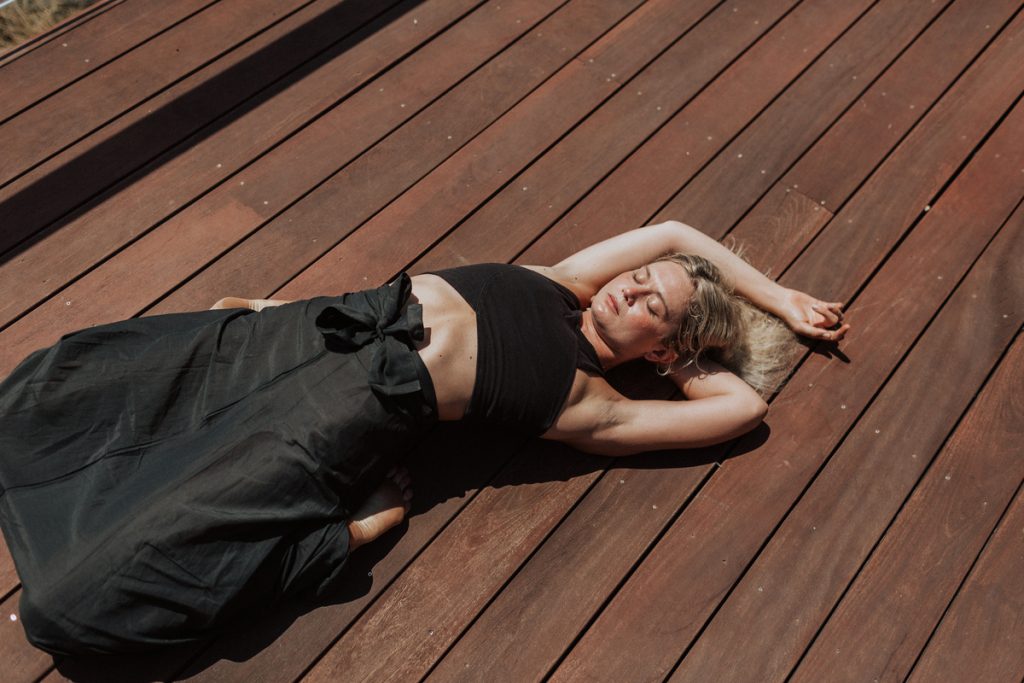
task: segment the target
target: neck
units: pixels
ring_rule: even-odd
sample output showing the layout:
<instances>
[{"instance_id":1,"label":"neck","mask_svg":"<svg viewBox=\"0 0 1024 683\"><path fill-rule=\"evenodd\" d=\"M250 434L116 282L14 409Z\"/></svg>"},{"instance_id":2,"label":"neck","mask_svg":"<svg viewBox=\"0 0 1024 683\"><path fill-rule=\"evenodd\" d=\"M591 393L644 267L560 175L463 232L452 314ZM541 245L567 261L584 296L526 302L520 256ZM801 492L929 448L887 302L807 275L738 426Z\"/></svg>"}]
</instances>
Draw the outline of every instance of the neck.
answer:
<instances>
[{"instance_id":1,"label":"neck","mask_svg":"<svg viewBox=\"0 0 1024 683\"><path fill-rule=\"evenodd\" d=\"M615 352L602 337L595 327L590 309L588 308L582 312L581 323L581 330L584 336L593 347L603 368L609 370L629 359L623 357Z\"/></svg>"}]
</instances>

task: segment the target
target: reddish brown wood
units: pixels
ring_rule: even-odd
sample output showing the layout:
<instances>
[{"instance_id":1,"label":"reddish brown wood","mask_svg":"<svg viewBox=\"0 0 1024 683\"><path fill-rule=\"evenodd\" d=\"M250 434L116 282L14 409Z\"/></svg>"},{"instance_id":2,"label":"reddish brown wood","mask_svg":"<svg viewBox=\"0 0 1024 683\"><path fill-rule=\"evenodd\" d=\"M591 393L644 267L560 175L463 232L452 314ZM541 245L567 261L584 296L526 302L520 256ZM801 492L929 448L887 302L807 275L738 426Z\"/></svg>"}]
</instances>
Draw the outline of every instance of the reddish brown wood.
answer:
<instances>
[{"instance_id":1,"label":"reddish brown wood","mask_svg":"<svg viewBox=\"0 0 1024 683\"><path fill-rule=\"evenodd\" d=\"M369 87L364 88L235 176L140 239L5 330L1 337L9 341L9 365L0 360L5 373L34 346L57 337L42 331L59 318L61 328L80 327L135 315L297 198L413 114L416 109L458 81L460 77L525 29L521 22L539 19L557 4L557 0L507 0L500 11L487 4L445 32L443 36L416 52L416 57L402 62ZM166 258L168 252L176 255L172 262ZM21 339L26 345L15 350ZM304 160L296 169L295 159Z\"/></svg>"},{"instance_id":2,"label":"reddish brown wood","mask_svg":"<svg viewBox=\"0 0 1024 683\"><path fill-rule=\"evenodd\" d=\"M47 31L17 45L11 46L0 50L0 68L10 64L37 49L46 45L66 33L123 3L125 0L98 0L86 8L53 26Z\"/></svg>"},{"instance_id":3,"label":"reddish brown wood","mask_svg":"<svg viewBox=\"0 0 1024 683\"><path fill-rule=\"evenodd\" d=\"M5 325L30 308L185 206L332 107L471 8L474 1L444 2L435 1L416 6L414 20L397 21L409 6L401 5L363 29L372 35L354 35L310 65L311 71L280 93L264 92L259 101L250 101L251 108L230 121L215 121L215 129L203 132L151 163L75 213L32 244L19 246L18 254L0 268L0 288L17 287L21 296L0 301L0 325ZM73 163L79 148L91 146L94 135L0 191L0 200L32 185L41 175L59 168L62 163ZM193 91L220 71L215 64L154 99L153 106L174 102L179 95ZM127 113L98 135L115 135L147 118L145 109ZM47 215L48 209L26 199L26 225L42 226L60 211ZM241 55L279 30L280 26L239 49ZM383 85L401 86L393 80Z\"/></svg>"},{"instance_id":4,"label":"reddish brown wood","mask_svg":"<svg viewBox=\"0 0 1024 683\"><path fill-rule=\"evenodd\" d=\"M83 136L152 96L223 52L226 47L245 40L300 6L298 1L286 4L269 0L221 0L145 44L144 48L133 51L96 72L66 88L32 108L0 125L0 138L5 139L5 153L0 158L0 186L4 185Z\"/></svg>"},{"instance_id":5,"label":"reddish brown wood","mask_svg":"<svg viewBox=\"0 0 1024 683\"><path fill-rule=\"evenodd\" d=\"M477 134L636 7L638 0L583 0L565 5L403 126L342 169L308 197L273 220L146 313L158 313L199 307L227 291L267 294L290 279L294 273L319 257L331 244L360 225ZM387 262L393 270L402 264ZM341 286L334 282L331 291Z\"/></svg>"},{"instance_id":6,"label":"reddish brown wood","mask_svg":"<svg viewBox=\"0 0 1024 683\"><path fill-rule=\"evenodd\" d=\"M1019 448L1024 438L1024 398L1020 390L1020 379L1024 374L1024 338L1020 338L1012 347L865 566L794 673L793 681L859 681L867 678L904 679L958 587L1024 478L1024 459Z\"/></svg>"},{"instance_id":7,"label":"reddish brown wood","mask_svg":"<svg viewBox=\"0 0 1024 683\"><path fill-rule=\"evenodd\" d=\"M868 3L830 2L801 5L775 27L771 26L793 6L791 2L764 2L734 13L736 7L722 6L701 25L702 33L681 40L536 162L514 178L501 192L467 219L411 267L417 273L461 263L510 259L521 251L559 215L575 203L695 95L708 80L735 59L735 45L757 42L703 92L711 94L689 104L696 112L714 110L717 124L706 130L699 123L701 113L693 113L695 137L700 137L700 145L691 140L680 150L693 148L697 158L720 146L720 136L729 136L750 120L787 83ZM806 43L807 53L799 44Z\"/></svg>"},{"instance_id":8,"label":"reddish brown wood","mask_svg":"<svg viewBox=\"0 0 1024 683\"><path fill-rule=\"evenodd\" d=\"M1024 107L1018 107L950 188L936 208L912 232L858 298L855 307L871 316L843 345L843 353L854 361L848 364L820 355L810 356L772 407L768 422L775 435L754 454L725 462L574 648L553 676L559 681L588 676L646 679L667 673L764 540L895 365L938 306L1020 199L1018 173L1024 162L1024 140L1016 133L1024 117ZM844 272L858 277L824 278L824 268L802 256L785 283L799 282L840 300L850 297L873 270L874 258L869 252L846 251ZM880 186L872 191L879 206L894 189ZM912 201L916 190L906 177L898 189ZM828 226L845 225L842 212ZM805 273L823 273L816 281ZM605 646L610 641L620 645L612 650ZM905 146L904 153L923 152Z\"/></svg>"},{"instance_id":9,"label":"reddish brown wood","mask_svg":"<svg viewBox=\"0 0 1024 683\"><path fill-rule=\"evenodd\" d=\"M0 123L70 83L99 68L109 61L133 49L170 27L210 4L212 0L184 0L171 3L133 1L118 3L107 11L98 14L88 21L80 22L73 31L63 31L59 41L52 39L21 56L16 60L0 66L0 91L5 95L0 101ZM55 27L49 31L61 31L61 27Z\"/></svg>"},{"instance_id":10,"label":"reddish brown wood","mask_svg":"<svg viewBox=\"0 0 1024 683\"><path fill-rule=\"evenodd\" d=\"M722 150L721 144L708 149L707 134L725 143L737 130L720 131L718 114L712 110L696 118L685 110L670 121L579 204L526 251L527 258L540 263L555 262L573 250L649 221L653 207L663 206L685 184L683 191L658 214L658 220L673 219L685 221L720 239L786 165L798 157L815 138L861 91L942 7L926 1L912 8L903 3L883 2L869 10L735 139ZM836 77L836 69L828 64L854 64L861 73L857 80ZM774 197L764 211L768 215L776 209ZM701 173L712 152L721 152ZM708 197L720 197L720 201L708 201ZM799 236L794 236L797 243L804 244ZM552 247L562 242L561 250Z\"/></svg>"},{"instance_id":11,"label":"reddish brown wood","mask_svg":"<svg viewBox=\"0 0 1024 683\"><path fill-rule=\"evenodd\" d=\"M831 173L851 173L852 181L844 185L850 192L863 179L978 52L993 33L986 25L999 26L1016 10L1016 2L973 3L957 2L925 32L926 40L913 41L940 9L939 3L923 3L913 8L896 1L882 3L844 36L845 49L838 48L817 63L804 80L782 96L770 112L731 144L729 149L658 213L659 217L681 218L715 235L722 234L742 216L741 207L757 199L843 111L848 126L873 122L853 136L829 132L830 140L840 140L840 158L847 162L837 165L835 155L820 160L842 170ZM888 71L884 87L876 84L868 92L871 98L883 99L882 93L902 85L911 99L905 113L880 120L856 112L864 106L862 94L874 78L912 41L914 45ZM702 197L713 187L732 187L737 201L721 207L709 207ZM835 212L841 194L825 206ZM794 188L808 194L798 178L793 178ZM872 136L872 143L862 143L859 134ZM810 194L815 201L834 199ZM950 42L963 43L953 50ZM806 107L812 100L818 106ZM741 160L736 155L746 152Z\"/></svg>"},{"instance_id":12,"label":"reddish brown wood","mask_svg":"<svg viewBox=\"0 0 1024 683\"><path fill-rule=\"evenodd\" d=\"M744 681L782 680L789 674L900 507L1024 321L1024 208L1018 208L894 374L747 572L682 661L671 680L675 682L719 680ZM949 358L957 358L955 369L948 365ZM734 653L723 659L721 652Z\"/></svg>"},{"instance_id":13,"label":"reddish brown wood","mask_svg":"<svg viewBox=\"0 0 1024 683\"><path fill-rule=\"evenodd\" d=\"M335 56L373 36L375 30L401 18L410 8L408 2L369 22L391 4L360 0L340 4L335 0L316 0L161 93L78 142L0 190L0 208L15 227L0 240L3 250L41 230L51 233L62 230L62 216L120 180L147 163L158 158L149 171L218 132L264 100L283 91L329 59L323 55L313 64L303 64L330 47L326 55ZM349 93L344 89L319 94L325 108ZM247 161L261 150L248 149ZM175 150L175 145L188 137L188 141ZM15 253L27 246L19 245Z\"/></svg>"},{"instance_id":14,"label":"reddish brown wood","mask_svg":"<svg viewBox=\"0 0 1024 683\"><path fill-rule=\"evenodd\" d=\"M1019 491L1016 499L1011 505L939 626L909 678L912 683L940 680L1008 681L1020 680L1024 673L1024 621L1019 617L1024 611L1024 496Z\"/></svg>"},{"instance_id":15,"label":"reddish brown wood","mask_svg":"<svg viewBox=\"0 0 1024 683\"><path fill-rule=\"evenodd\" d=\"M3 667L3 680L15 683L31 681L45 673L52 664L53 658L46 653L33 647L27 640L20 620L18 608L20 592L9 597L0 604L0 661Z\"/></svg>"},{"instance_id":16,"label":"reddish brown wood","mask_svg":"<svg viewBox=\"0 0 1024 683\"><path fill-rule=\"evenodd\" d=\"M530 162L609 95L620 89L617 79L630 79L651 59L697 21L712 3L684 4L662 1L645 5L508 114L330 252L279 293L285 297L334 286L344 287L383 280L415 259L507 182L509 178ZM703 46L719 40L715 29L736 13L720 8L686 35L682 43ZM690 88L700 87L722 66L698 59L673 75ZM751 36L737 29L732 56L741 51ZM369 263L371 271L358 271L366 280L353 276L352 262ZM659 69L660 59L646 69ZM618 98L626 103L630 99L624 94Z\"/></svg>"},{"instance_id":17,"label":"reddish brown wood","mask_svg":"<svg viewBox=\"0 0 1024 683\"><path fill-rule=\"evenodd\" d=\"M531 447L526 456L515 460L516 467L506 468L490 488L484 489L422 553L357 623L332 647L303 680L314 681L335 681L346 677L354 680L405 681L421 677L459 634L469 617L478 612L516 567L523 555L534 549L589 484L589 477L575 476L586 469L585 456L557 443L545 442ZM538 471L553 475L541 483L523 483L535 480Z\"/></svg>"}]
</instances>

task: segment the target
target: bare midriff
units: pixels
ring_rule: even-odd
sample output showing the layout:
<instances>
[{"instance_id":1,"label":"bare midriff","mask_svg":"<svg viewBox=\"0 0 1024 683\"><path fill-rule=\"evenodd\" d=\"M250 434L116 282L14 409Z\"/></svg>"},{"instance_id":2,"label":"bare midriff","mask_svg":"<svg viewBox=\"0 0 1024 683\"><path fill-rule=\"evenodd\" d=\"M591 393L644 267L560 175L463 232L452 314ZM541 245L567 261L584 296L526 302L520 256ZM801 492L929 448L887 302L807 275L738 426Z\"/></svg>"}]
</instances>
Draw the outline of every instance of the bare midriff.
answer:
<instances>
[{"instance_id":1,"label":"bare midriff","mask_svg":"<svg viewBox=\"0 0 1024 683\"><path fill-rule=\"evenodd\" d=\"M465 414L474 388L477 360L477 329L475 312L456 290L443 279L435 275L417 275L412 278L412 297L409 302L422 305L425 339L417 345L417 350L432 379L438 406L438 417L442 420L460 420Z\"/></svg>"}]
</instances>

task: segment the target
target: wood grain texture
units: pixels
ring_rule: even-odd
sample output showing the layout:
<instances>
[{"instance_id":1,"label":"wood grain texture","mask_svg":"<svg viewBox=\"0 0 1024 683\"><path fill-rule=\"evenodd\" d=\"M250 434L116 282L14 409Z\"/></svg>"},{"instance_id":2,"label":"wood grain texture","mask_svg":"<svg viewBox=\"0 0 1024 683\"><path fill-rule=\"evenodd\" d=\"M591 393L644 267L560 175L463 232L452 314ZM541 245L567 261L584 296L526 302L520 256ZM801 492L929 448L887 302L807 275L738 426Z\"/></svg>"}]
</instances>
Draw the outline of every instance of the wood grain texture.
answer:
<instances>
[{"instance_id":1,"label":"wood grain texture","mask_svg":"<svg viewBox=\"0 0 1024 683\"><path fill-rule=\"evenodd\" d=\"M974 680L982 683L1019 680L1024 674L1024 623L1020 616L1024 611L1024 495L1018 493L943 619L909 678L910 682Z\"/></svg>"},{"instance_id":2,"label":"wood grain texture","mask_svg":"<svg viewBox=\"0 0 1024 683\"><path fill-rule=\"evenodd\" d=\"M0 662L3 662L3 672L4 680L13 682L32 681L44 674L53 662L53 658L46 653L33 647L27 639L19 617L18 605L20 592L10 596L0 604L0 654Z\"/></svg>"},{"instance_id":3,"label":"wood grain texture","mask_svg":"<svg viewBox=\"0 0 1024 683\"><path fill-rule=\"evenodd\" d=\"M658 207L657 220L677 219L720 239L791 161L799 156L814 138L811 134L832 122L818 110L825 108L835 114L868 83L838 78L828 64L853 63L868 76L884 68L893 52L913 39L922 24L942 8L922 1L919 15L909 19L903 3L880 3L869 10L832 44L810 66L743 130L721 126L715 98L705 99L705 92L693 103L696 112L681 111L524 253L531 262L552 263L581 248L629 228L647 223ZM739 79L717 92L731 100L741 97L732 88L747 86ZM767 205L761 215L773 213L778 205ZM882 47L877 36L887 35L888 47ZM835 37L834 29L822 32L822 38ZM757 73L765 64L753 64L751 71ZM830 94L826 99L817 94L824 89ZM753 192L744 188L753 182ZM851 5L850 11L864 6Z\"/></svg>"},{"instance_id":4,"label":"wood grain texture","mask_svg":"<svg viewBox=\"0 0 1024 683\"><path fill-rule=\"evenodd\" d=\"M794 672L792 681L859 681L869 678L884 681L904 680L944 610L1024 478L1024 457L1019 446L1024 438L1024 399L1020 391L1020 379L1024 374L1024 340L1018 339L917 488Z\"/></svg>"},{"instance_id":5,"label":"wood grain texture","mask_svg":"<svg viewBox=\"0 0 1024 683\"><path fill-rule=\"evenodd\" d=\"M671 681L774 681L787 677L832 609L929 464L1024 321L1024 209L1018 208L854 427L734 589L673 674ZM947 366L950 357L959 359L955 369ZM735 653L724 659L721 652Z\"/></svg>"},{"instance_id":6,"label":"wood grain texture","mask_svg":"<svg viewBox=\"0 0 1024 683\"><path fill-rule=\"evenodd\" d=\"M334 0L313 5L161 94L146 108L132 111L0 191L0 207L11 216L20 215L23 232L46 226L45 233L20 246L0 270L0 287L16 285L23 295L0 302L0 323L4 325L166 220L336 105L471 8L476 0L416 4L415 20L400 20L410 8L408 2L399 5L274 85L264 79L276 69L248 71L237 77L225 74L226 64L240 59L243 63L285 38L291 41L291 29L330 33L332 39L346 35L345 26L367 10L377 11L383 5L365 0L340 5ZM48 224L68 208L59 202L47 205L55 183L62 186L69 175L91 174L90 154L101 153L113 173L123 174L132 169L118 161L122 146L142 135L146 150L164 135L162 128L154 135L151 108L174 120L181 101L219 89L218 78L237 82L226 90L241 88L254 79L270 87L136 171L73 213ZM96 188L75 178L71 185ZM110 144L93 144L97 138L105 138ZM131 152L124 161L137 158L140 152ZM316 35L304 37L314 43Z\"/></svg>"},{"instance_id":7,"label":"wood grain texture","mask_svg":"<svg viewBox=\"0 0 1024 683\"><path fill-rule=\"evenodd\" d=\"M138 1L118 3L107 11L98 14L61 38L39 46L15 60L0 66L0 91L5 95L0 101L0 123L26 108L145 42L157 34L211 4L211 0L183 0L172 3Z\"/></svg>"},{"instance_id":8,"label":"wood grain texture","mask_svg":"<svg viewBox=\"0 0 1024 683\"><path fill-rule=\"evenodd\" d=\"M395 21L410 6L401 4L387 16L365 25L389 5L362 0L338 4L337 0L316 0L150 99L144 106L131 109L0 190L0 209L12 227L0 243L1 248L13 247L5 256L9 260L30 247L23 240L43 240L50 244L67 241L65 226L71 219L67 215L88 201L91 206L104 200L96 196L115 185L121 188L131 185L133 173L144 167L152 171L210 137L258 105L300 79L312 66L304 63L327 50L336 55L368 38L388 19ZM348 94L353 85L340 78L334 91L318 93L322 109ZM48 273L57 282L69 280L98 259L77 259L78 269ZM246 161L264 149L239 145L236 155L247 151ZM188 201L187 186L177 188L177 201ZM144 172L135 178L152 187L157 183ZM295 126L305 117L281 117ZM221 173L232 155L219 159ZM177 207L169 205L160 207L167 213ZM268 133L249 134L257 140ZM15 259L25 270L25 260ZM314 117L316 109L303 114ZM39 253L32 260L39 263Z\"/></svg>"},{"instance_id":9,"label":"wood grain texture","mask_svg":"<svg viewBox=\"0 0 1024 683\"><path fill-rule=\"evenodd\" d=\"M1015 206L1021 195L1020 165L1024 142L1012 142L1024 113L1019 107L947 192L939 206L922 221L858 297L855 310L866 310L870 316L842 347L851 364L816 354L805 362L773 405L767 421L775 436L753 454L725 462L594 623L553 676L556 681L588 676L652 681L667 674L772 530L927 322L933 312ZM858 274L848 280L812 282L811 292L829 289L833 300L849 299L874 268L871 252L846 252L847 272ZM805 251L783 283L802 280L823 266L807 260ZM843 225L842 212L828 226ZM612 651L604 646L610 641L621 645Z\"/></svg>"},{"instance_id":10,"label":"wood grain texture","mask_svg":"<svg viewBox=\"0 0 1024 683\"><path fill-rule=\"evenodd\" d=\"M720 106L726 99L704 99L703 109L717 106L723 132L743 126L827 41L803 33L807 11L799 9L787 15L794 2L773 0L746 7L744 12L734 12L735 6L723 5L705 19L696 31L679 41L534 163L513 178L505 187L411 266L411 272L422 272L458 264L511 259L533 241L557 217L573 205L711 81L724 84L733 100L729 109ZM829 17L819 28L822 35L841 30L848 15L856 15L856 10L838 9L867 3L826 3L818 16ZM785 39L787 33L808 44L808 53L803 53ZM743 82L743 87L730 88L733 76ZM706 146L717 146L714 140L701 140ZM740 53L740 62L727 69Z\"/></svg>"},{"instance_id":11,"label":"wood grain texture","mask_svg":"<svg viewBox=\"0 0 1024 683\"><path fill-rule=\"evenodd\" d=\"M284 3L267 0L222 0L149 41L140 49L131 52L17 116L0 125L0 135L5 141L5 154L0 157L0 186L4 185L80 138L131 108L139 105L163 89L221 54L229 47L246 40L304 4L298 1Z\"/></svg>"},{"instance_id":12,"label":"wood grain texture","mask_svg":"<svg viewBox=\"0 0 1024 683\"><path fill-rule=\"evenodd\" d=\"M909 3L892 0L884 0L872 8L819 60L751 127L736 138L727 149L681 192L658 211L658 217L682 218L712 235L722 235L743 216L741 208L755 202L782 174L836 120L921 32L948 3L919 0ZM733 191L734 201L722 206L710 206L701 199L712 187L730 187Z\"/></svg>"},{"instance_id":13,"label":"wood grain texture","mask_svg":"<svg viewBox=\"0 0 1024 683\"><path fill-rule=\"evenodd\" d=\"M330 111L218 187L165 222L25 316L1 334L8 343L9 365L0 360L6 373L33 346L46 345L57 338L51 331L55 318L65 330L134 316L281 210L412 115L418 108L441 93L501 46L500 37L510 40L530 27L521 23L524 17L541 18L558 0L509 0L500 11L486 4L417 52L414 59L406 60ZM296 158L304 162L294 168Z\"/></svg>"},{"instance_id":14,"label":"wood grain texture","mask_svg":"<svg viewBox=\"0 0 1024 683\"><path fill-rule=\"evenodd\" d=\"M308 296L310 292L357 289L373 282L383 282L410 263L506 183L508 178L541 154L609 96L619 90L621 84L606 74L613 73L624 79L631 78L682 33L688 32L715 3L709 0L685 4L667 0L654 0L643 5L500 119L330 251L275 294L284 298ZM702 34L699 25L687 38Z\"/></svg>"},{"instance_id":15,"label":"wood grain texture","mask_svg":"<svg viewBox=\"0 0 1024 683\"><path fill-rule=\"evenodd\" d=\"M279 215L146 313L157 313L195 308L227 291L269 294L355 229L439 165L565 65L637 6L638 0L579 0L566 4L380 142L355 159L301 201ZM389 260L381 265L397 270L402 264ZM333 283L331 291L342 285Z\"/></svg>"}]
</instances>

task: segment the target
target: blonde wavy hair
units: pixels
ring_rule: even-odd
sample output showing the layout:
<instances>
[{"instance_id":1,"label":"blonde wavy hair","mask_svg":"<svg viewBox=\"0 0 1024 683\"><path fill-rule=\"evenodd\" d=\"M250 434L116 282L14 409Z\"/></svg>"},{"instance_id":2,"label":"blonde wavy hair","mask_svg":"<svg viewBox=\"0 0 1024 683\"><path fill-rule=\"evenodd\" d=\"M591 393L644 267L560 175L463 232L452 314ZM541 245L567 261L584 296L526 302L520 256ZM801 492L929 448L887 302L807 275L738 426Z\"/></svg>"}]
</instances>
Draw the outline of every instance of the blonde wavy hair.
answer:
<instances>
[{"instance_id":1,"label":"blonde wavy hair","mask_svg":"<svg viewBox=\"0 0 1024 683\"><path fill-rule=\"evenodd\" d=\"M722 276L721 271L707 259L693 254L669 253L655 260L680 264L691 279L694 289L688 308L676 331L661 342L679 355L679 364L695 363L699 369L701 360L709 359L723 366L741 378L763 395L769 395L778 389L787 376L791 362L800 349L796 336L777 318L765 312L734 292ZM674 369L670 366L659 369L666 375Z\"/></svg>"}]
</instances>

